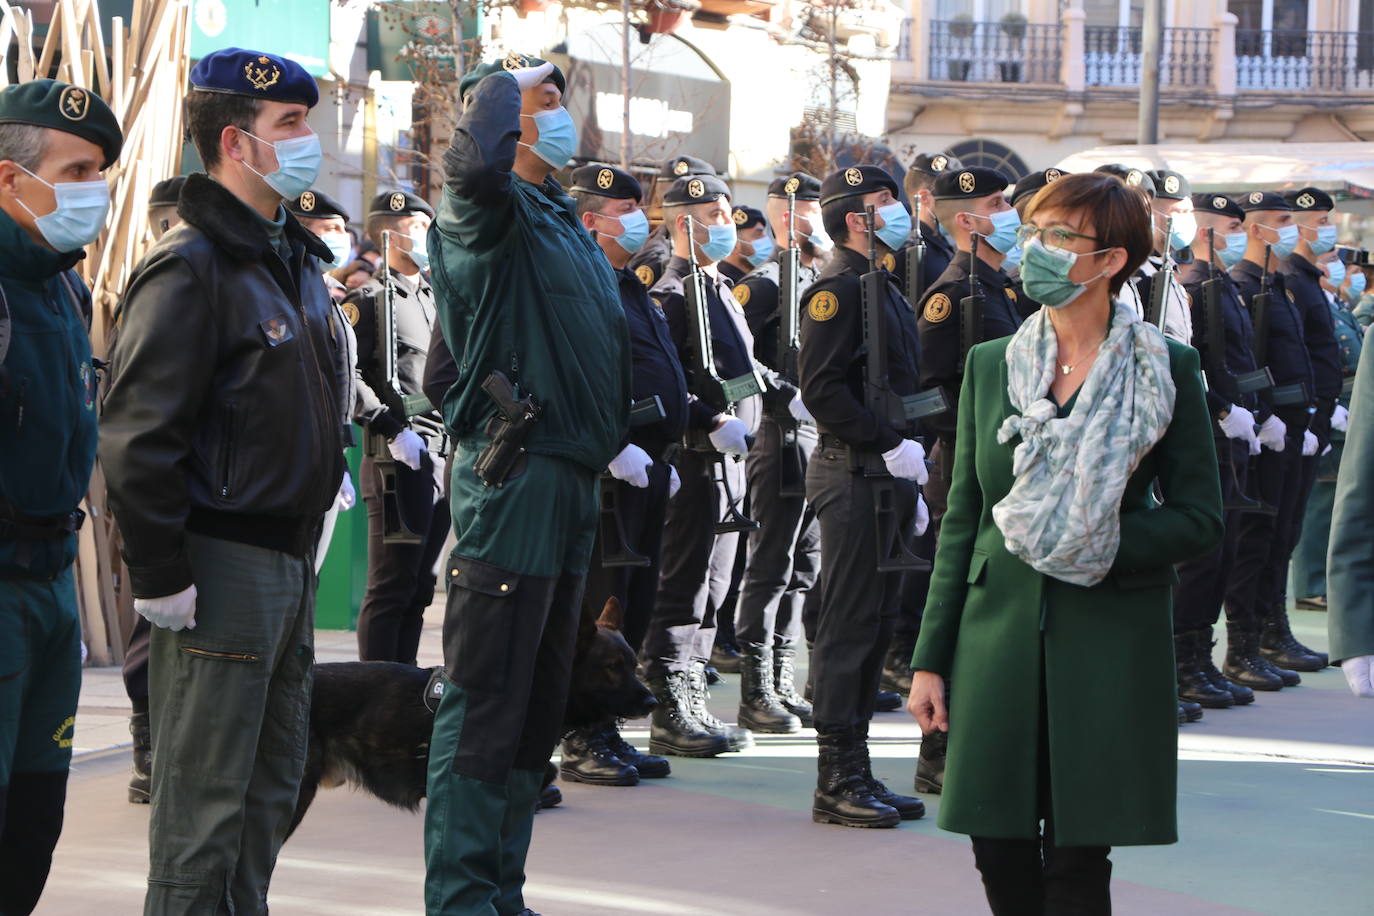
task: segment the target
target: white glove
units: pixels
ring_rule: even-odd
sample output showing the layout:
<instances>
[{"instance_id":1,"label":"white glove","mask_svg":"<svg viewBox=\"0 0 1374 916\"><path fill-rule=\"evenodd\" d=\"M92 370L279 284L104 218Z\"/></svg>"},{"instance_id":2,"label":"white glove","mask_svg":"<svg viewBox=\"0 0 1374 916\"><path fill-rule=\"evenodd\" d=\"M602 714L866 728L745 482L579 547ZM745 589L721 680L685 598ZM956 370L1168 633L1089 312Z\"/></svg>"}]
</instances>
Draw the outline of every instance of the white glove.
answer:
<instances>
[{"instance_id":1,"label":"white glove","mask_svg":"<svg viewBox=\"0 0 1374 916\"><path fill-rule=\"evenodd\" d=\"M352 508L356 503L356 493L349 472L345 471L336 499L336 505L340 511L346 511Z\"/></svg>"},{"instance_id":2,"label":"white glove","mask_svg":"<svg viewBox=\"0 0 1374 916\"><path fill-rule=\"evenodd\" d=\"M1249 455L1253 457L1259 455L1262 450L1262 445L1259 438L1255 437L1249 441Z\"/></svg>"},{"instance_id":3,"label":"white glove","mask_svg":"<svg viewBox=\"0 0 1374 916\"><path fill-rule=\"evenodd\" d=\"M788 405L789 412L793 418L799 422L814 424L815 420L814 417L804 404L800 395L801 394L797 394Z\"/></svg>"},{"instance_id":4,"label":"white glove","mask_svg":"<svg viewBox=\"0 0 1374 916\"><path fill-rule=\"evenodd\" d=\"M436 494L443 495L445 488L447 463L445 458L435 454L431 454L434 483L436 490Z\"/></svg>"},{"instance_id":5,"label":"white glove","mask_svg":"<svg viewBox=\"0 0 1374 916\"><path fill-rule=\"evenodd\" d=\"M645 488L649 485L648 472L654 462L643 449L632 443L627 445L609 464L608 471L617 480L625 482L637 488Z\"/></svg>"},{"instance_id":6,"label":"white glove","mask_svg":"<svg viewBox=\"0 0 1374 916\"><path fill-rule=\"evenodd\" d=\"M1374 698L1374 655L1364 655L1345 659L1340 665L1352 692L1356 697Z\"/></svg>"},{"instance_id":7,"label":"white glove","mask_svg":"<svg viewBox=\"0 0 1374 916\"><path fill-rule=\"evenodd\" d=\"M925 465L925 452L922 444L910 439L903 439L896 447L882 454L889 473L895 478L916 481L918 485L924 485L928 479L928 471Z\"/></svg>"},{"instance_id":8,"label":"white glove","mask_svg":"<svg viewBox=\"0 0 1374 916\"><path fill-rule=\"evenodd\" d=\"M1227 438L1249 440L1255 436L1254 427L1254 415L1248 410L1237 405L1232 405L1226 416L1218 421L1220 427Z\"/></svg>"},{"instance_id":9,"label":"white glove","mask_svg":"<svg viewBox=\"0 0 1374 916\"><path fill-rule=\"evenodd\" d=\"M928 506L922 495L918 493L918 501L916 509L915 535L919 537L925 534L928 529L930 522L930 516Z\"/></svg>"},{"instance_id":10,"label":"white glove","mask_svg":"<svg viewBox=\"0 0 1374 916\"><path fill-rule=\"evenodd\" d=\"M1329 442L1321 452L1319 457L1324 457L1332 451L1333 447Z\"/></svg>"},{"instance_id":11,"label":"white glove","mask_svg":"<svg viewBox=\"0 0 1374 916\"><path fill-rule=\"evenodd\" d=\"M1348 431L1348 412L1347 408L1337 403L1331 416L1331 426L1333 430L1344 432Z\"/></svg>"},{"instance_id":12,"label":"white glove","mask_svg":"<svg viewBox=\"0 0 1374 916\"><path fill-rule=\"evenodd\" d=\"M146 619L154 626L166 628L174 632L184 629L194 629L197 592L195 586L192 585L182 591L169 596L147 599L134 599L134 610Z\"/></svg>"},{"instance_id":13,"label":"white glove","mask_svg":"<svg viewBox=\"0 0 1374 916\"><path fill-rule=\"evenodd\" d=\"M1271 415L1261 426L1259 433L1259 439L1263 446L1275 452L1281 452L1285 449L1286 426L1284 422L1275 415Z\"/></svg>"},{"instance_id":14,"label":"white glove","mask_svg":"<svg viewBox=\"0 0 1374 916\"><path fill-rule=\"evenodd\" d=\"M515 78L521 92L523 93L536 86L541 84L552 71L554 65L550 62L546 62L540 65L505 71Z\"/></svg>"},{"instance_id":15,"label":"white glove","mask_svg":"<svg viewBox=\"0 0 1374 916\"><path fill-rule=\"evenodd\" d=\"M717 428L708 435L713 446L722 453L742 456L748 453L748 445L746 440L747 428L743 421L731 416L726 416Z\"/></svg>"},{"instance_id":16,"label":"white glove","mask_svg":"<svg viewBox=\"0 0 1374 916\"><path fill-rule=\"evenodd\" d=\"M1314 433L1309 430L1305 430L1303 435L1302 454L1306 458L1317 454L1318 448L1318 439Z\"/></svg>"},{"instance_id":17,"label":"white glove","mask_svg":"<svg viewBox=\"0 0 1374 916\"><path fill-rule=\"evenodd\" d=\"M673 498L681 488L681 479L675 467L669 464L670 474L668 489L668 495L669 499Z\"/></svg>"},{"instance_id":18,"label":"white glove","mask_svg":"<svg viewBox=\"0 0 1374 916\"><path fill-rule=\"evenodd\" d=\"M404 429L394 438L388 442L388 449L393 459L404 464L413 470L419 470L421 465L421 457L425 449L424 440L416 433L409 429Z\"/></svg>"}]
</instances>

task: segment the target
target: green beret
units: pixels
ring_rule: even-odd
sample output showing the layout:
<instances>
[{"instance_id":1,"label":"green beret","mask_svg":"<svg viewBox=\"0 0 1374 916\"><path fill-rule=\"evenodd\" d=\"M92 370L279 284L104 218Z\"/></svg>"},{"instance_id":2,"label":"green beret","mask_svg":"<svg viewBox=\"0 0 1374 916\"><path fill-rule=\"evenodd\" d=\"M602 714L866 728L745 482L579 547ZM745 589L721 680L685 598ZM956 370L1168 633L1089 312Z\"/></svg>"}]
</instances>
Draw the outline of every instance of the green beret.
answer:
<instances>
[{"instance_id":1,"label":"green beret","mask_svg":"<svg viewBox=\"0 0 1374 916\"><path fill-rule=\"evenodd\" d=\"M459 83L460 99L466 100L467 95L481 80L494 73L519 69L537 67L547 62L538 58L521 55L511 52L501 59L482 63L471 69L463 76ZM545 80L554 83L561 92L566 92L566 80L560 68L555 64Z\"/></svg>"},{"instance_id":2,"label":"green beret","mask_svg":"<svg viewBox=\"0 0 1374 916\"><path fill-rule=\"evenodd\" d=\"M110 167L117 159L123 144L123 133L113 113L103 99L87 89L50 79L40 79L0 89L0 123L17 123L49 128L73 134L98 145L104 153L103 169Z\"/></svg>"}]
</instances>

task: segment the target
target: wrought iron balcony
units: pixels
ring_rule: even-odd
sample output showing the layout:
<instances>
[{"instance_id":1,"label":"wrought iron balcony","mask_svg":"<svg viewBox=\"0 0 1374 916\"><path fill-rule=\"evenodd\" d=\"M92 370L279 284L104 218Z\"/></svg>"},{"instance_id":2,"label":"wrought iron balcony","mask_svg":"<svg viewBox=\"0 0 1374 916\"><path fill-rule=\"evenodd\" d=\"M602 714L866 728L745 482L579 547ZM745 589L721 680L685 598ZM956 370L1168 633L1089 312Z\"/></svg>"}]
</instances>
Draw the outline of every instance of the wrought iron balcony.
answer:
<instances>
[{"instance_id":1,"label":"wrought iron balcony","mask_svg":"<svg viewBox=\"0 0 1374 916\"><path fill-rule=\"evenodd\" d=\"M1333 91L1374 89L1374 32L1315 32L1290 30L1236 30L1236 36L1237 87L1241 90L1270 91Z\"/></svg>"},{"instance_id":2,"label":"wrought iron balcony","mask_svg":"<svg viewBox=\"0 0 1374 916\"><path fill-rule=\"evenodd\" d=\"M1136 86L1140 84L1142 57L1142 29L1136 28L1087 26L1084 32L1086 80L1087 86ZM1212 50L1216 34L1214 29L1178 28L1165 28L1160 58L1160 73L1162 86L1181 88L1207 87L1211 82Z\"/></svg>"},{"instance_id":3,"label":"wrought iron balcony","mask_svg":"<svg viewBox=\"0 0 1374 916\"><path fill-rule=\"evenodd\" d=\"M937 20L930 23L929 78L934 81L1024 83L1057 83L1060 79L1061 53L1061 30L1058 24L1033 24L1020 21L978 22L963 20Z\"/></svg>"}]
</instances>

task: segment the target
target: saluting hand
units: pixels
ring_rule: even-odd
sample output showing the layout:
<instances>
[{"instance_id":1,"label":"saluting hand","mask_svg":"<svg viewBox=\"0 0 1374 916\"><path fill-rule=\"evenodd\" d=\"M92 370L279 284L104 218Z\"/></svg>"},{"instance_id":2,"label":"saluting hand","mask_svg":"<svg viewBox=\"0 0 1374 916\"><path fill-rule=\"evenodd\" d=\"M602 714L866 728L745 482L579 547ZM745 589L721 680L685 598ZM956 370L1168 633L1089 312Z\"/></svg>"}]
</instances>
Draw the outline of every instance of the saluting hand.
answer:
<instances>
[{"instance_id":1,"label":"saluting hand","mask_svg":"<svg viewBox=\"0 0 1374 916\"><path fill-rule=\"evenodd\" d=\"M948 732L949 726L945 701L943 677L930 671L916 671L913 675L911 692L907 704L907 711L915 718L923 733L929 733L936 730Z\"/></svg>"},{"instance_id":2,"label":"saluting hand","mask_svg":"<svg viewBox=\"0 0 1374 916\"><path fill-rule=\"evenodd\" d=\"M552 62L546 62L537 66L516 69L508 71L514 78L522 93L542 83L552 71L554 66Z\"/></svg>"}]
</instances>

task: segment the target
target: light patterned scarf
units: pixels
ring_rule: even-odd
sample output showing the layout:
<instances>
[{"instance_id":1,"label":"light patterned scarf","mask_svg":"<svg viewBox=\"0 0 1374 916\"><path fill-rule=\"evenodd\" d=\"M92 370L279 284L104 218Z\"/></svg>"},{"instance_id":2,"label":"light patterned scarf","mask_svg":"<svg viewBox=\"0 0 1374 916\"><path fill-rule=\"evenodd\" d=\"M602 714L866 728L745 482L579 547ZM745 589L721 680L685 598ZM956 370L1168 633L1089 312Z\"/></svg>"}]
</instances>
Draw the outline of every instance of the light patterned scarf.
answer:
<instances>
[{"instance_id":1,"label":"light patterned scarf","mask_svg":"<svg viewBox=\"0 0 1374 916\"><path fill-rule=\"evenodd\" d=\"M1009 401L1020 414L1008 417L998 431L998 441L1005 444L1018 434L1022 437L1013 454L1014 483L1007 496L993 507L993 519L1003 533L1008 551L1042 573L1073 584L1091 587L1104 579L1113 564L1120 542L1120 505L1128 480L1144 456L1163 435L1172 417L1176 395L1165 339L1157 328L1139 319L1128 307L1114 302L1111 326L1068 417L1060 418L1048 391L1058 369L1058 341L1045 307L1028 319L1014 335L1006 350Z\"/></svg>"}]
</instances>

